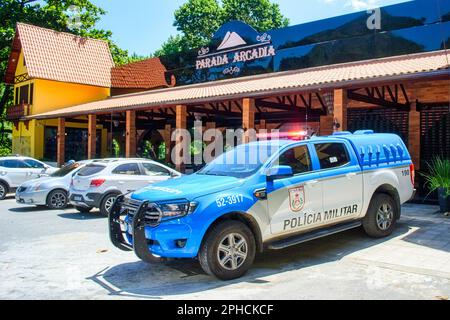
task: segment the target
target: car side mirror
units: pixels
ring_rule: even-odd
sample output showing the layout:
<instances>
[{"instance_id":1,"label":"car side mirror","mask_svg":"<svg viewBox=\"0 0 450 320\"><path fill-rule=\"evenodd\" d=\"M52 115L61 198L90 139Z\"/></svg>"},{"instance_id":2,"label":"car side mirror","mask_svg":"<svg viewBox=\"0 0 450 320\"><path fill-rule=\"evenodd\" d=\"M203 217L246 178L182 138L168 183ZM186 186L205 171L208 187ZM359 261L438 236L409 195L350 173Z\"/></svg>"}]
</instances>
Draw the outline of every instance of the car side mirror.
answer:
<instances>
[{"instance_id":1,"label":"car side mirror","mask_svg":"<svg viewBox=\"0 0 450 320\"><path fill-rule=\"evenodd\" d=\"M272 181L282 179L288 178L293 176L293 171L292 167L288 166L275 166L267 170L266 175L268 181Z\"/></svg>"}]
</instances>

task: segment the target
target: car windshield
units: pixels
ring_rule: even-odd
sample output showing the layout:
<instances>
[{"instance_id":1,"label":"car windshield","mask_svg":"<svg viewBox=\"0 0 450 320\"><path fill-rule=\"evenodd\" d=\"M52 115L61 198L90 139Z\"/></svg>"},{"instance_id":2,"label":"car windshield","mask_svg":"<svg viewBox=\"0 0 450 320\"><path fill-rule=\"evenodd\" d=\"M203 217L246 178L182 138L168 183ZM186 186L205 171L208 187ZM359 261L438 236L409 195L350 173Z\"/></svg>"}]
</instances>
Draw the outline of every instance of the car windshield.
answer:
<instances>
[{"instance_id":1,"label":"car windshield","mask_svg":"<svg viewBox=\"0 0 450 320\"><path fill-rule=\"evenodd\" d=\"M256 173L262 166L282 145L275 143L252 143L254 144L241 145L223 154L200 170L197 174L203 175L220 176L229 176L239 178L246 178Z\"/></svg>"},{"instance_id":2,"label":"car windshield","mask_svg":"<svg viewBox=\"0 0 450 320\"><path fill-rule=\"evenodd\" d=\"M74 163L63 167L49 176L53 177L63 177L70 173L81 166L81 164L79 163Z\"/></svg>"}]
</instances>

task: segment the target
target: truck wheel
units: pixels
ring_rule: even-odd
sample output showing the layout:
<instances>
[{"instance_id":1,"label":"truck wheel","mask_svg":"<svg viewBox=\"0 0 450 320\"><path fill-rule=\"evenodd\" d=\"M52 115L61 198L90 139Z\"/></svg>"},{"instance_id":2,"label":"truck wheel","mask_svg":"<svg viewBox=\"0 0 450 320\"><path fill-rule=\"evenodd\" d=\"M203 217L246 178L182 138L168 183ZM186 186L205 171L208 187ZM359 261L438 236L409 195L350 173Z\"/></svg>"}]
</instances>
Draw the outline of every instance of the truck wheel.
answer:
<instances>
[{"instance_id":1,"label":"truck wheel","mask_svg":"<svg viewBox=\"0 0 450 320\"><path fill-rule=\"evenodd\" d=\"M394 199L389 195L379 193L381 194L375 194L370 204L366 215L363 221L363 227L366 233L370 236L375 238L379 238L386 237L392 234L395 228L397 221L396 217L398 216L397 207Z\"/></svg>"},{"instance_id":2,"label":"truck wheel","mask_svg":"<svg viewBox=\"0 0 450 320\"><path fill-rule=\"evenodd\" d=\"M85 207L79 206L75 206L75 209L81 213L88 213L94 208L90 207Z\"/></svg>"},{"instance_id":3,"label":"truck wheel","mask_svg":"<svg viewBox=\"0 0 450 320\"><path fill-rule=\"evenodd\" d=\"M48 197L46 202L48 207L51 209L63 209L67 207L67 201L68 203L67 194L64 190L53 190L53 191L49 193Z\"/></svg>"},{"instance_id":4,"label":"truck wheel","mask_svg":"<svg viewBox=\"0 0 450 320\"><path fill-rule=\"evenodd\" d=\"M8 193L8 191L9 189L7 184L3 182L0 182L0 200L4 200L6 197Z\"/></svg>"},{"instance_id":5,"label":"truck wheel","mask_svg":"<svg viewBox=\"0 0 450 320\"><path fill-rule=\"evenodd\" d=\"M115 201L118 196L117 194L107 194L109 195L105 196L101 202L100 207L100 213L105 216L108 216L111 209Z\"/></svg>"},{"instance_id":6,"label":"truck wheel","mask_svg":"<svg viewBox=\"0 0 450 320\"><path fill-rule=\"evenodd\" d=\"M230 280L238 278L244 275L249 269L253 263L255 257L256 245L254 236L250 229L244 224L238 221L226 221L215 226L208 232L199 253L199 261L202 267L205 272L222 280Z\"/></svg>"}]
</instances>

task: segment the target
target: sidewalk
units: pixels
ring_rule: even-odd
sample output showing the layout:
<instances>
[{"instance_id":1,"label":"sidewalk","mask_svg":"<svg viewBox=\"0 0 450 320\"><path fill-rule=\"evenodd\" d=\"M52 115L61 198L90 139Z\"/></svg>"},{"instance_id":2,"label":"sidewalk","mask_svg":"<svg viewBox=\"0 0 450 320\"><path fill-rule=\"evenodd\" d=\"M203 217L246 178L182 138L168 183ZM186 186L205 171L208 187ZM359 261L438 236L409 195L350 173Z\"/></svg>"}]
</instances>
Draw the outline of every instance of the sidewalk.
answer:
<instances>
[{"instance_id":1,"label":"sidewalk","mask_svg":"<svg viewBox=\"0 0 450 320\"><path fill-rule=\"evenodd\" d=\"M418 274L443 277L450 280L450 219L437 212L438 208L434 206L412 205L407 204L403 208L403 215L399 225L400 228L409 228L408 232L382 244L371 247L354 253L347 256L346 259L359 263L374 265L381 267Z\"/></svg>"}]
</instances>

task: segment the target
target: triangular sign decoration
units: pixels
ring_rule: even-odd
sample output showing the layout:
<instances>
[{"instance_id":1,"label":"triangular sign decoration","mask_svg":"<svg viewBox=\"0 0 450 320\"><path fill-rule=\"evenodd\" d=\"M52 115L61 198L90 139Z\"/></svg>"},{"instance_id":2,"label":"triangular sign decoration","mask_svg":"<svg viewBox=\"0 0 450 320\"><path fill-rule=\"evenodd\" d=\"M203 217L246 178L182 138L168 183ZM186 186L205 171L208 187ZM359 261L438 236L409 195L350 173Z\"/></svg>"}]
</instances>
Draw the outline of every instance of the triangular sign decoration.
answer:
<instances>
[{"instance_id":1,"label":"triangular sign decoration","mask_svg":"<svg viewBox=\"0 0 450 320\"><path fill-rule=\"evenodd\" d=\"M229 48L238 47L236 46L246 45L246 42L241 38L243 37L239 36L236 32L230 32L228 31L225 36L222 42L218 48L217 50L221 50Z\"/></svg>"}]
</instances>

